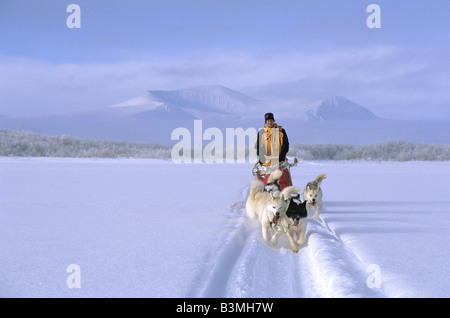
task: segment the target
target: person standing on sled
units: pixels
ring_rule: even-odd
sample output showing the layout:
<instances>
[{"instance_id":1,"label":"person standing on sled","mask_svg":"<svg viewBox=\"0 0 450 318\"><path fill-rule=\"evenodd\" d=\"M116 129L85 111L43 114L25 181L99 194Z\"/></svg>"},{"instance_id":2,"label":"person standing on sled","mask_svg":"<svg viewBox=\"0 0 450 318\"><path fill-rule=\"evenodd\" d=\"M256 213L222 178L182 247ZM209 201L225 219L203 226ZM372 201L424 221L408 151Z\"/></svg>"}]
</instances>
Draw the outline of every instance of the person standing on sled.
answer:
<instances>
[{"instance_id":1,"label":"person standing on sled","mask_svg":"<svg viewBox=\"0 0 450 318\"><path fill-rule=\"evenodd\" d=\"M266 113L264 116L265 122L265 126L259 131L256 143L256 149L260 164L265 167L272 166L276 166L286 161L286 156L289 150L289 144L288 137L285 130L280 125L276 124L273 113Z\"/></svg>"},{"instance_id":2,"label":"person standing on sled","mask_svg":"<svg viewBox=\"0 0 450 318\"><path fill-rule=\"evenodd\" d=\"M289 144L288 137L285 130L281 126L276 124L272 113L266 113L264 117L265 119L265 126L259 131L255 147L256 149L259 160L255 165L253 172L254 176L261 181L262 181L266 187L270 174L277 169L281 170L282 174L277 183L280 190L292 185L292 182L289 169L291 165L287 163L286 156L289 150ZM297 165L295 160L293 165Z\"/></svg>"}]
</instances>

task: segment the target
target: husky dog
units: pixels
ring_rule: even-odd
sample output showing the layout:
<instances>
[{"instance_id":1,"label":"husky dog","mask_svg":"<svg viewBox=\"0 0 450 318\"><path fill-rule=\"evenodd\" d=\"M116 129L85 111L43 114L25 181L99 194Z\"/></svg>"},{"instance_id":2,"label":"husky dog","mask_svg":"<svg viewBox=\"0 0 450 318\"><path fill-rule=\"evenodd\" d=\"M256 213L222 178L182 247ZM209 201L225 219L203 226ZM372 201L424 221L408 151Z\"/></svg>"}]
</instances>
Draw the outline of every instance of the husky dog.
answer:
<instances>
[{"instance_id":1,"label":"husky dog","mask_svg":"<svg viewBox=\"0 0 450 318\"><path fill-rule=\"evenodd\" d=\"M277 222L280 217L286 213L286 212L291 194L301 191L298 187L291 186L286 188L281 191L264 191L264 184L259 179L251 183L250 193L246 203L246 213L249 218L252 219L258 218L261 224L262 234L264 241L268 242L270 229L272 224ZM282 172L279 169L271 174L268 181L269 183L273 183L281 177Z\"/></svg>"},{"instance_id":2,"label":"husky dog","mask_svg":"<svg viewBox=\"0 0 450 318\"><path fill-rule=\"evenodd\" d=\"M322 221L319 215L320 210L322 206L322 191L320 187L322 181L326 178L326 174L319 174L314 181L308 182L304 190L303 195L304 200L307 201L306 207L308 212L308 216L312 215L311 207L314 207L315 209L313 217L317 220Z\"/></svg>"},{"instance_id":3,"label":"husky dog","mask_svg":"<svg viewBox=\"0 0 450 318\"><path fill-rule=\"evenodd\" d=\"M292 249L295 253L299 251L298 245L303 245L305 236L307 222L306 219L307 215L306 202L307 201L301 202L300 198L300 194L296 193L291 195L290 202L285 214L282 215L278 221L278 223L274 225L275 233L272 238L272 244L277 246L278 239L284 232L287 236Z\"/></svg>"}]
</instances>

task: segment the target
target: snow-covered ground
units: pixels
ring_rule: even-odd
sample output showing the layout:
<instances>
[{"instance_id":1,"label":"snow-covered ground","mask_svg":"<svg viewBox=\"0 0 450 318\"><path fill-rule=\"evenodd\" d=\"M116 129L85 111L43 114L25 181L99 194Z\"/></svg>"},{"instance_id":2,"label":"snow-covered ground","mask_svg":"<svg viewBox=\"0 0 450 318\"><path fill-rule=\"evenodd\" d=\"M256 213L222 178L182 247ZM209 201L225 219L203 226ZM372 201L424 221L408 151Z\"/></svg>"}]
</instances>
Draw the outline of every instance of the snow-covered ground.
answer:
<instances>
[{"instance_id":1,"label":"snow-covered ground","mask_svg":"<svg viewBox=\"0 0 450 318\"><path fill-rule=\"evenodd\" d=\"M294 184L301 187L321 173L326 173L328 177L323 181L324 201L323 223L310 219L307 230L308 243L295 255L284 237L277 247L269 247L262 242L259 226L245 217L245 203L252 177L250 164L177 164L167 161L143 160L0 158L0 297L314 297L450 297L450 250L447 245L450 239L449 163L411 162L407 163L339 162L303 163L291 170ZM75 273L81 288L69 288L70 282ZM72 271L71 264L78 265L78 270Z\"/></svg>"}]
</instances>

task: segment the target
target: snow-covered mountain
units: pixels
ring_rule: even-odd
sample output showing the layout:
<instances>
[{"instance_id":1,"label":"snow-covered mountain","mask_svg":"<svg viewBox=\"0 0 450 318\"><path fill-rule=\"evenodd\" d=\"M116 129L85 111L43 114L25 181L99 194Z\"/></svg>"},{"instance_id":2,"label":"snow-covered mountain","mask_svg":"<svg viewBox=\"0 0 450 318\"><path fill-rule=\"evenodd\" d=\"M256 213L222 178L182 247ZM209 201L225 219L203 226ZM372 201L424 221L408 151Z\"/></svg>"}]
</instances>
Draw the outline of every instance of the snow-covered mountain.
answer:
<instances>
[{"instance_id":1,"label":"snow-covered mountain","mask_svg":"<svg viewBox=\"0 0 450 318\"><path fill-rule=\"evenodd\" d=\"M327 121L330 120L369 120L380 119L376 115L366 108L346 98L338 96L333 96L335 97L328 98L318 103L312 105L305 110L304 115L306 119L310 121L323 120Z\"/></svg>"},{"instance_id":2,"label":"snow-covered mountain","mask_svg":"<svg viewBox=\"0 0 450 318\"><path fill-rule=\"evenodd\" d=\"M238 92L222 86L216 85L210 85L174 90L153 90L131 99L112 106L108 109L117 114L128 116L164 118L189 119L209 119L213 118L220 119L236 119L246 114L249 108L257 104L257 100Z\"/></svg>"},{"instance_id":3,"label":"snow-covered mountain","mask_svg":"<svg viewBox=\"0 0 450 318\"><path fill-rule=\"evenodd\" d=\"M108 108L107 113L121 116L142 118L149 117L161 119L222 119L259 118L267 109L267 102L260 101L241 93L219 85L210 85L174 90L152 90L129 100L116 104ZM309 121L326 120L366 120L379 118L366 108L344 97L335 96L306 107L303 107L304 111L296 114L296 117ZM273 112L277 112L277 109L269 109ZM279 114L281 118L285 114Z\"/></svg>"},{"instance_id":4,"label":"snow-covered mountain","mask_svg":"<svg viewBox=\"0 0 450 318\"><path fill-rule=\"evenodd\" d=\"M401 140L417 142L448 143L450 134L442 133L449 130L448 122L404 121L382 120L366 108L343 97L331 97L308 107L298 104L287 104L282 101L261 101L225 87L216 85L210 85L174 90L152 90L129 100L107 107L45 115L22 117L0 116L0 128L26 130L51 135L67 135L82 138L89 138L113 140L146 141L166 143L172 143L171 136L175 128L184 127L193 132L194 119L202 119L203 129L214 127L226 132L226 128L240 127L247 128L251 127L256 128L264 124L263 116L265 112L273 112L279 124L288 130L289 140L306 143L361 143L382 142L388 140Z\"/></svg>"}]
</instances>

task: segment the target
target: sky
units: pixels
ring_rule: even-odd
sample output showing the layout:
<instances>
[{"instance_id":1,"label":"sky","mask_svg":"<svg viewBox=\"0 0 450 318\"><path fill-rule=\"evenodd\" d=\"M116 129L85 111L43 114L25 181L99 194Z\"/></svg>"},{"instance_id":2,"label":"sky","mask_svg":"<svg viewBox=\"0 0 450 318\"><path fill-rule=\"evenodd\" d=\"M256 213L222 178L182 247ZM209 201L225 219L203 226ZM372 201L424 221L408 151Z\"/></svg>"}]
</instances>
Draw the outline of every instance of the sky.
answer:
<instances>
[{"instance_id":1,"label":"sky","mask_svg":"<svg viewBox=\"0 0 450 318\"><path fill-rule=\"evenodd\" d=\"M185 88L200 85L222 85L259 99L270 101L284 111L294 111L299 104L303 106L334 95L344 96L368 108L382 118L411 119L450 118L450 22L448 18L450 4L448 0L375 0L369 1L355 0L151 0L0 0L0 115L27 115L106 107L127 100L150 90ZM381 28L369 28L367 7L372 3L379 5ZM80 7L80 28L68 28L67 21L72 12L66 12L72 2Z\"/></svg>"}]
</instances>

